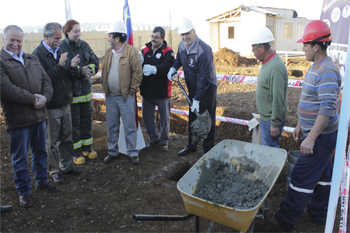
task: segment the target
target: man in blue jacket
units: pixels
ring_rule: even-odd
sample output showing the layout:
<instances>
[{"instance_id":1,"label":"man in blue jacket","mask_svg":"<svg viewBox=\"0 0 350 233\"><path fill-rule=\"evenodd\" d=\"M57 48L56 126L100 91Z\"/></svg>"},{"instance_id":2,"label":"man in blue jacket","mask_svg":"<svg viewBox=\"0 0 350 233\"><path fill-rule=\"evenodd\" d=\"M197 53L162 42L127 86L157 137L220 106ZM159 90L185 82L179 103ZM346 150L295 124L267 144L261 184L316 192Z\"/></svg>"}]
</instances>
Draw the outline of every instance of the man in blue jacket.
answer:
<instances>
[{"instance_id":1,"label":"man in blue jacket","mask_svg":"<svg viewBox=\"0 0 350 233\"><path fill-rule=\"evenodd\" d=\"M179 43L177 56L173 66L170 69L168 73L168 79L172 81L177 75L176 71L182 66L184 71L185 79L189 94L189 98L192 99L192 105L189 115L189 123L188 128L189 132L188 143L186 147L178 153L179 156L183 156L196 151L198 142L192 142L192 134L190 126L193 121L197 118L196 112L201 113L208 109L211 119L212 125L207 137L203 142L203 153L207 152L214 146L215 130L216 109L217 103L217 84L216 73L213 58L213 54L210 46L203 42L196 34L191 20L187 18L184 18L181 23L178 33L181 34L182 41Z\"/></svg>"}]
</instances>

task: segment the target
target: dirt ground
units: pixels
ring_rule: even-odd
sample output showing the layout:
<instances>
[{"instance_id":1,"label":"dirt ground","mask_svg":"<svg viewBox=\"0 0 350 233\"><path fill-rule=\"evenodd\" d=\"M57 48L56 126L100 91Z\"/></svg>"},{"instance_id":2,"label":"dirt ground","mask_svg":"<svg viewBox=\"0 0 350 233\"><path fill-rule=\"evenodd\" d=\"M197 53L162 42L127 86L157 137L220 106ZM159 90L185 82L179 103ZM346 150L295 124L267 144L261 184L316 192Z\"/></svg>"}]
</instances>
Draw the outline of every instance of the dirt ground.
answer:
<instances>
[{"instance_id":1,"label":"dirt ground","mask_svg":"<svg viewBox=\"0 0 350 233\"><path fill-rule=\"evenodd\" d=\"M132 165L129 158L121 153L117 160L110 164L104 165L103 160L107 154L105 114L105 106L103 100L94 100L94 118L93 131L94 137L93 148L98 154L98 158L94 160L88 160L86 164L79 166L84 172L80 177L65 175L65 183L58 186L59 191L55 193L49 193L33 188L32 195L34 202L33 207L27 209L19 207L18 196L12 178L11 157L9 153L9 139L1 120L1 205L13 205L14 209L11 213L1 215L1 232L195 232L195 217L185 221L134 221L131 217L135 214L168 215L183 215L187 213L181 197L177 187L177 182L196 161L201 158L201 145L196 153L183 157L177 156L177 152L185 147L187 140L187 117L177 114L171 114L171 138L168 152L162 152L157 148L151 152L144 149L140 151L140 165ZM255 95L256 85L250 84L223 82L219 82L217 115L247 120L252 118L252 113L256 113ZM216 121L216 144L225 139L231 139L250 142L253 135L246 126ZM272 190L269 194L269 204L272 210L277 210L280 202L286 194L286 179L287 165L285 165ZM288 101L289 109L287 117L286 126L295 127L297 119L297 105L301 88L288 88ZM173 83L172 108L189 110L186 100L179 88ZM301 219L295 228L295 232L324 232L324 228L306 220ZM254 232L275 232L274 228L270 227L264 219L256 218ZM282 138L281 147L287 151L297 149L297 145L292 139L290 134L285 134ZM237 230L214 223L212 232L237 232ZM200 217L199 224L200 232L207 232L209 221ZM142 120L141 110L139 109L139 117L145 140L148 144L148 138ZM103 93L100 83L93 86L94 93ZM250 74L254 74L258 69L254 61L250 66ZM339 226L339 205L335 221L335 232ZM27 159L30 168L31 159ZM242 68L236 64L236 69ZM139 103L142 97L138 96ZM217 72L222 72L219 67ZM296 69L293 67L288 70Z\"/></svg>"}]
</instances>

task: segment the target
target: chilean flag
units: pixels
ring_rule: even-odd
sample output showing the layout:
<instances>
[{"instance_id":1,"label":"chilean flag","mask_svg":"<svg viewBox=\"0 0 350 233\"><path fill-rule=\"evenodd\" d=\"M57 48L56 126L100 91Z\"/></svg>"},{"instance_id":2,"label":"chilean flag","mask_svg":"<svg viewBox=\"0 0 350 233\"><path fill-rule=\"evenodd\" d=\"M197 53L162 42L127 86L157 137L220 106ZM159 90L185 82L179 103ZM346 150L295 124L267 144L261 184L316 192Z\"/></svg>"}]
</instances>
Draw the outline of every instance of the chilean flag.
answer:
<instances>
[{"instance_id":1,"label":"chilean flag","mask_svg":"<svg viewBox=\"0 0 350 233\"><path fill-rule=\"evenodd\" d=\"M123 16L124 24L126 25L127 31L127 43L133 46L134 45L133 40L133 36L132 25L130 13L129 7L128 0L125 0L125 2L123 8Z\"/></svg>"},{"instance_id":2,"label":"chilean flag","mask_svg":"<svg viewBox=\"0 0 350 233\"><path fill-rule=\"evenodd\" d=\"M126 25L127 31L127 44L131 45L133 46L134 44L133 39L133 35L131 19L129 7L128 0L125 0L125 2L123 8L123 16L124 24ZM138 113L137 104L136 106L136 112L135 116L136 126L138 127L139 124L138 119ZM135 92L135 102L137 103L137 95Z\"/></svg>"}]
</instances>

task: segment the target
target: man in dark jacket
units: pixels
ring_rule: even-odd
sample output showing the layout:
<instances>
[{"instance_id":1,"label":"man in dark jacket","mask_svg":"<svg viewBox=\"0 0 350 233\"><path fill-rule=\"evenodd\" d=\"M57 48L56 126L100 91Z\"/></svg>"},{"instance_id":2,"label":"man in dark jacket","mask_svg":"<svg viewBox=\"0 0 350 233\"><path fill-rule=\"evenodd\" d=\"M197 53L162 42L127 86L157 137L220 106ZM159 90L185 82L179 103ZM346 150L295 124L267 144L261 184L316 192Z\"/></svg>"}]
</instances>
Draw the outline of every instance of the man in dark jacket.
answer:
<instances>
[{"instance_id":1,"label":"man in dark jacket","mask_svg":"<svg viewBox=\"0 0 350 233\"><path fill-rule=\"evenodd\" d=\"M207 152L214 146L215 130L217 95L217 84L216 73L213 58L213 54L211 48L197 36L191 20L187 18L184 18L181 23L178 33L181 34L182 41L178 44L178 51L176 59L168 74L168 79L173 80L177 74L176 72L181 66L183 67L186 84L189 91L189 98L192 99L192 106L189 115L189 123L188 128L189 132L188 143L186 147L178 153L179 156L183 156L196 151L198 142L192 142L192 134L190 124L198 118L195 112L202 114L206 109L209 112L212 125L207 137L203 142L203 153Z\"/></svg>"},{"instance_id":2,"label":"man in dark jacket","mask_svg":"<svg viewBox=\"0 0 350 233\"><path fill-rule=\"evenodd\" d=\"M172 82L167 79L167 74L174 61L174 54L172 49L167 46L167 42L164 40L165 36L165 30L161 27L155 27L151 37L151 42L147 43L145 48L141 51L144 58L143 73L143 79L140 88L141 94L143 98L142 101L142 113L144 122L150 142L147 146L147 150L153 150L156 144L160 143L160 151L168 151L168 149L170 122L170 102ZM160 117L161 124L160 127L161 134L159 135L156 124L155 115L155 107L158 106L158 110Z\"/></svg>"},{"instance_id":3,"label":"man in dark jacket","mask_svg":"<svg viewBox=\"0 0 350 233\"><path fill-rule=\"evenodd\" d=\"M62 173L68 173L74 175L80 175L82 170L73 168L73 144L72 135L71 112L70 103L72 99L70 71L76 69L77 65L79 62L79 57L77 56L73 58L70 64L67 59L67 52L62 53L59 47L62 36L62 26L57 23L47 23L44 28L44 40L41 41L38 47L34 50L32 54L38 57L42 66L52 81L53 89L53 98L47 103L48 115L48 124L46 132L48 156L48 170L55 183L64 183L64 179Z\"/></svg>"},{"instance_id":4,"label":"man in dark jacket","mask_svg":"<svg viewBox=\"0 0 350 233\"><path fill-rule=\"evenodd\" d=\"M4 46L0 53L1 99L1 104L5 120L5 127L9 135L10 141L10 150L12 161L14 183L19 194L19 205L25 207L31 207L33 203L31 196L31 178L27 163L27 156L28 148L31 147L32 167L35 183L41 189L52 192L57 191L57 188L49 183L47 176L47 158L45 133L47 117L45 103L51 100L53 91L51 81L41 66L37 57L22 52L21 50L24 37L23 29L15 25L10 25L5 28L3 32Z\"/></svg>"}]
</instances>

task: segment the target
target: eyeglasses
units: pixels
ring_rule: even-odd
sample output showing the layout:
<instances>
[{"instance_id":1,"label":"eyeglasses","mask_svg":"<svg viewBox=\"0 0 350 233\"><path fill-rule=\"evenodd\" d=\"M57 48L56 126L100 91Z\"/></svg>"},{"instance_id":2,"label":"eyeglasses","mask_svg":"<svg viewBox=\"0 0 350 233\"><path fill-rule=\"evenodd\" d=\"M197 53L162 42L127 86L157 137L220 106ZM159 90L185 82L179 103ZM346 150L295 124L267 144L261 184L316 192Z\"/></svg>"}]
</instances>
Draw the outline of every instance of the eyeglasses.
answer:
<instances>
[{"instance_id":1,"label":"eyeglasses","mask_svg":"<svg viewBox=\"0 0 350 233\"><path fill-rule=\"evenodd\" d=\"M262 46L260 45L252 49L252 53L253 52L258 48Z\"/></svg>"},{"instance_id":2,"label":"eyeglasses","mask_svg":"<svg viewBox=\"0 0 350 233\"><path fill-rule=\"evenodd\" d=\"M159 39L161 37L157 35L151 35L151 38L154 39Z\"/></svg>"}]
</instances>

